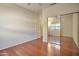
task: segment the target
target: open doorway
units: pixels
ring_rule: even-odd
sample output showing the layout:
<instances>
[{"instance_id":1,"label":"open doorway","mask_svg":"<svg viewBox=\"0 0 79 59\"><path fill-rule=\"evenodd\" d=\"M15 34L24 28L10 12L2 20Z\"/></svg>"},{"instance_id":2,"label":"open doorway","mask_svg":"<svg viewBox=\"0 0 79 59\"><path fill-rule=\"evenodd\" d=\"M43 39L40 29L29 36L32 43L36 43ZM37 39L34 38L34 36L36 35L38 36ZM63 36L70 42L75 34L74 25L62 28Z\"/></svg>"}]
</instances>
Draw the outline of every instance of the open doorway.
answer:
<instances>
[{"instance_id":1,"label":"open doorway","mask_svg":"<svg viewBox=\"0 0 79 59\"><path fill-rule=\"evenodd\" d=\"M60 55L79 55L79 54L78 50L79 52L78 45L78 16L79 14L77 13L72 13L74 14L70 13L72 14L67 14L59 16L49 17L48 18L48 42L52 47L56 47L52 49L57 49L58 50ZM69 51L72 52L74 53L69 53ZM56 52L55 50L54 54ZM73 52L74 50L75 52L76 53Z\"/></svg>"},{"instance_id":2,"label":"open doorway","mask_svg":"<svg viewBox=\"0 0 79 59\"><path fill-rule=\"evenodd\" d=\"M59 46L60 42L60 16L57 16L53 17L48 17L48 42L55 44L58 44Z\"/></svg>"}]
</instances>

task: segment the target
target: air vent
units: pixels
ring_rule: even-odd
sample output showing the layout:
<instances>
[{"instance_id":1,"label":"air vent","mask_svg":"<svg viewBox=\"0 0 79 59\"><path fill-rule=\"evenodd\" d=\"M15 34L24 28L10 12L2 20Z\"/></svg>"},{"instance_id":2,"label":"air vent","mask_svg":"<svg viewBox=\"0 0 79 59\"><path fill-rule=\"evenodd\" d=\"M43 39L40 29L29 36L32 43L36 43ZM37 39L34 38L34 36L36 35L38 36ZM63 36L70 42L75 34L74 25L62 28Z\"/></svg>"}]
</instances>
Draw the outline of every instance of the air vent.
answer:
<instances>
[{"instance_id":1,"label":"air vent","mask_svg":"<svg viewBox=\"0 0 79 59\"><path fill-rule=\"evenodd\" d=\"M27 3L27 5L31 5L31 3Z\"/></svg>"},{"instance_id":2,"label":"air vent","mask_svg":"<svg viewBox=\"0 0 79 59\"><path fill-rule=\"evenodd\" d=\"M49 5L55 5L57 3L52 3Z\"/></svg>"}]
</instances>

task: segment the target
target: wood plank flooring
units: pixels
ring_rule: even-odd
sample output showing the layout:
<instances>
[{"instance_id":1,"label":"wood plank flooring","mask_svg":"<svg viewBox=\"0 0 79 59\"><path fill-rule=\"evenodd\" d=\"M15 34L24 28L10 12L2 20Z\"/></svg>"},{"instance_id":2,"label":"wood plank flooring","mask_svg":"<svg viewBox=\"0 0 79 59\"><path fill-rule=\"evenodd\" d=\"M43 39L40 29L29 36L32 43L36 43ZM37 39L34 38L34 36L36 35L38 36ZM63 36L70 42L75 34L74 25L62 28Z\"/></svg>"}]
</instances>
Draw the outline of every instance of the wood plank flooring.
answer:
<instances>
[{"instance_id":1,"label":"wood plank flooring","mask_svg":"<svg viewBox=\"0 0 79 59\"><path fill-rule=\"evenodd\" d=\"M66 37L61 37L60 40L60 44L54 44L42 42L42 39L41 38L28 42L22 44L9 48L2 50L0 50L0 56L79 56L79 51L73 40L73 39ZM53 40L54 40L54 39L53 38ZM58 40L59 40L59 39L58 38Z\"/></svg>"}]
</instances>

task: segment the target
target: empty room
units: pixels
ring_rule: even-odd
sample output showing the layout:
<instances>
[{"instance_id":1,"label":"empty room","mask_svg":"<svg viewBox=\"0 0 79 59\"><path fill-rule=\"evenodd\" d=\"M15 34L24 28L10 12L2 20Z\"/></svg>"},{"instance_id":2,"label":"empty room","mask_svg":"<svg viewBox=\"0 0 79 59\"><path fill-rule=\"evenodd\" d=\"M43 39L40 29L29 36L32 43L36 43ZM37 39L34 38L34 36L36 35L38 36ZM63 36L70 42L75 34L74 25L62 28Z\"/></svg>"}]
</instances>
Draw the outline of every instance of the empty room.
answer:
<instances>
[{"instance_id":1,"label":"empty room","mask_svg":"<svg viewBox=\"0 0 79 59\"><path fill-rule=\"evenodd\" d=\"M79 56L79 3L0 3L0 56Z\"/></svg>"}]
</instances>

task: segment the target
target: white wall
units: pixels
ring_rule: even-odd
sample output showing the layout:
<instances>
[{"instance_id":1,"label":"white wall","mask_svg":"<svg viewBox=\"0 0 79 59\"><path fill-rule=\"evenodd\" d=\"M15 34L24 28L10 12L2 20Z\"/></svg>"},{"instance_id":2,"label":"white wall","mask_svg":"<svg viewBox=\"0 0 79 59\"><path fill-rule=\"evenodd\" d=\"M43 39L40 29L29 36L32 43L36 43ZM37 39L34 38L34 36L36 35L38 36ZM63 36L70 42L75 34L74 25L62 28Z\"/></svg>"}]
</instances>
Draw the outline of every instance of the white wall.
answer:
<instances>
[{"instance_id":1,"label":"white wall","mask_svg":"<svg viewBox=\"0 0 79 59\"><path fill-rule=\"evenodd\" d=\"M79 19L78 21L78 48L79 46ZM78 20L79 18L79 12L78 14Z\"/></svg>"},{"instance_id":2,"label":"white wall","mask_svg":"<svg viewBox=\"0 0 79 59\"><path fill-rule=\"evenodd\" d=\"M73 34L72 32L74 31L72 31L73 29L73 14L69 14L67 15L61 16L61 36L69 37L73 37L72 33Z\"/></svg>"},{"instance_id":3,"label":"white wall","mask_svg":"<svg viewBox=\"0 0 79 59\"><path fill-rule=\"evenodd\" d=\"M38 33L36 32L37 30L37 25L36 27L37 23L37 14L34 13L25 9L20 7L15 4L0 4L0 50L6 48L19 44L33 40L38 38L38 34L37 36Z\"/></svg>"},{"instance_id":4,"label":"white wall","mask_svg":"<svg viewBox=\"0 0 79 59\"><path fill-rule=\"evenodd\" d=\"M79 19L78 21L78 48L79 46ZM79 18L79 12L78 14L78 20Z\"/></svg>"},{"instance_id":5,"label":"white wall","mask_svg":"<svg viewBox=\"0 0 79 59\"><path fill-rule=\"evenodd\" d=\"M79 22L79 14L78 13L74 13L73 16L73 38L77 46L79 47L79 41L78 43L79 39L79 33L77 32L79 32L78 28L79 28L78 24L79 24L78 20Z\"/></svg>"},{"instance_id":6,"label":"white wall","mask_svg":"<svg viewBox=\"0 0 79 59\"><path fill-rule=\"evenodd\" d=\"M40 37L42 37L42 20L41 22L42 18L42 14L40 12L38 15L37 26L37 30L39 38Z\"/></svg>"},{"instance_id":7,"label":"white wall","mask_svg":"<svg viewBox=\"0 0 79 59\"><path fill-rule=\"evenodd\" d=\"M45 12L44 14L44 10L43 9L42 16L42 21L41 19L42 23L43 36L43 42L48 42L48 19L47 21L48 17L47 19Z\"/></svg>"}]
</instances>

